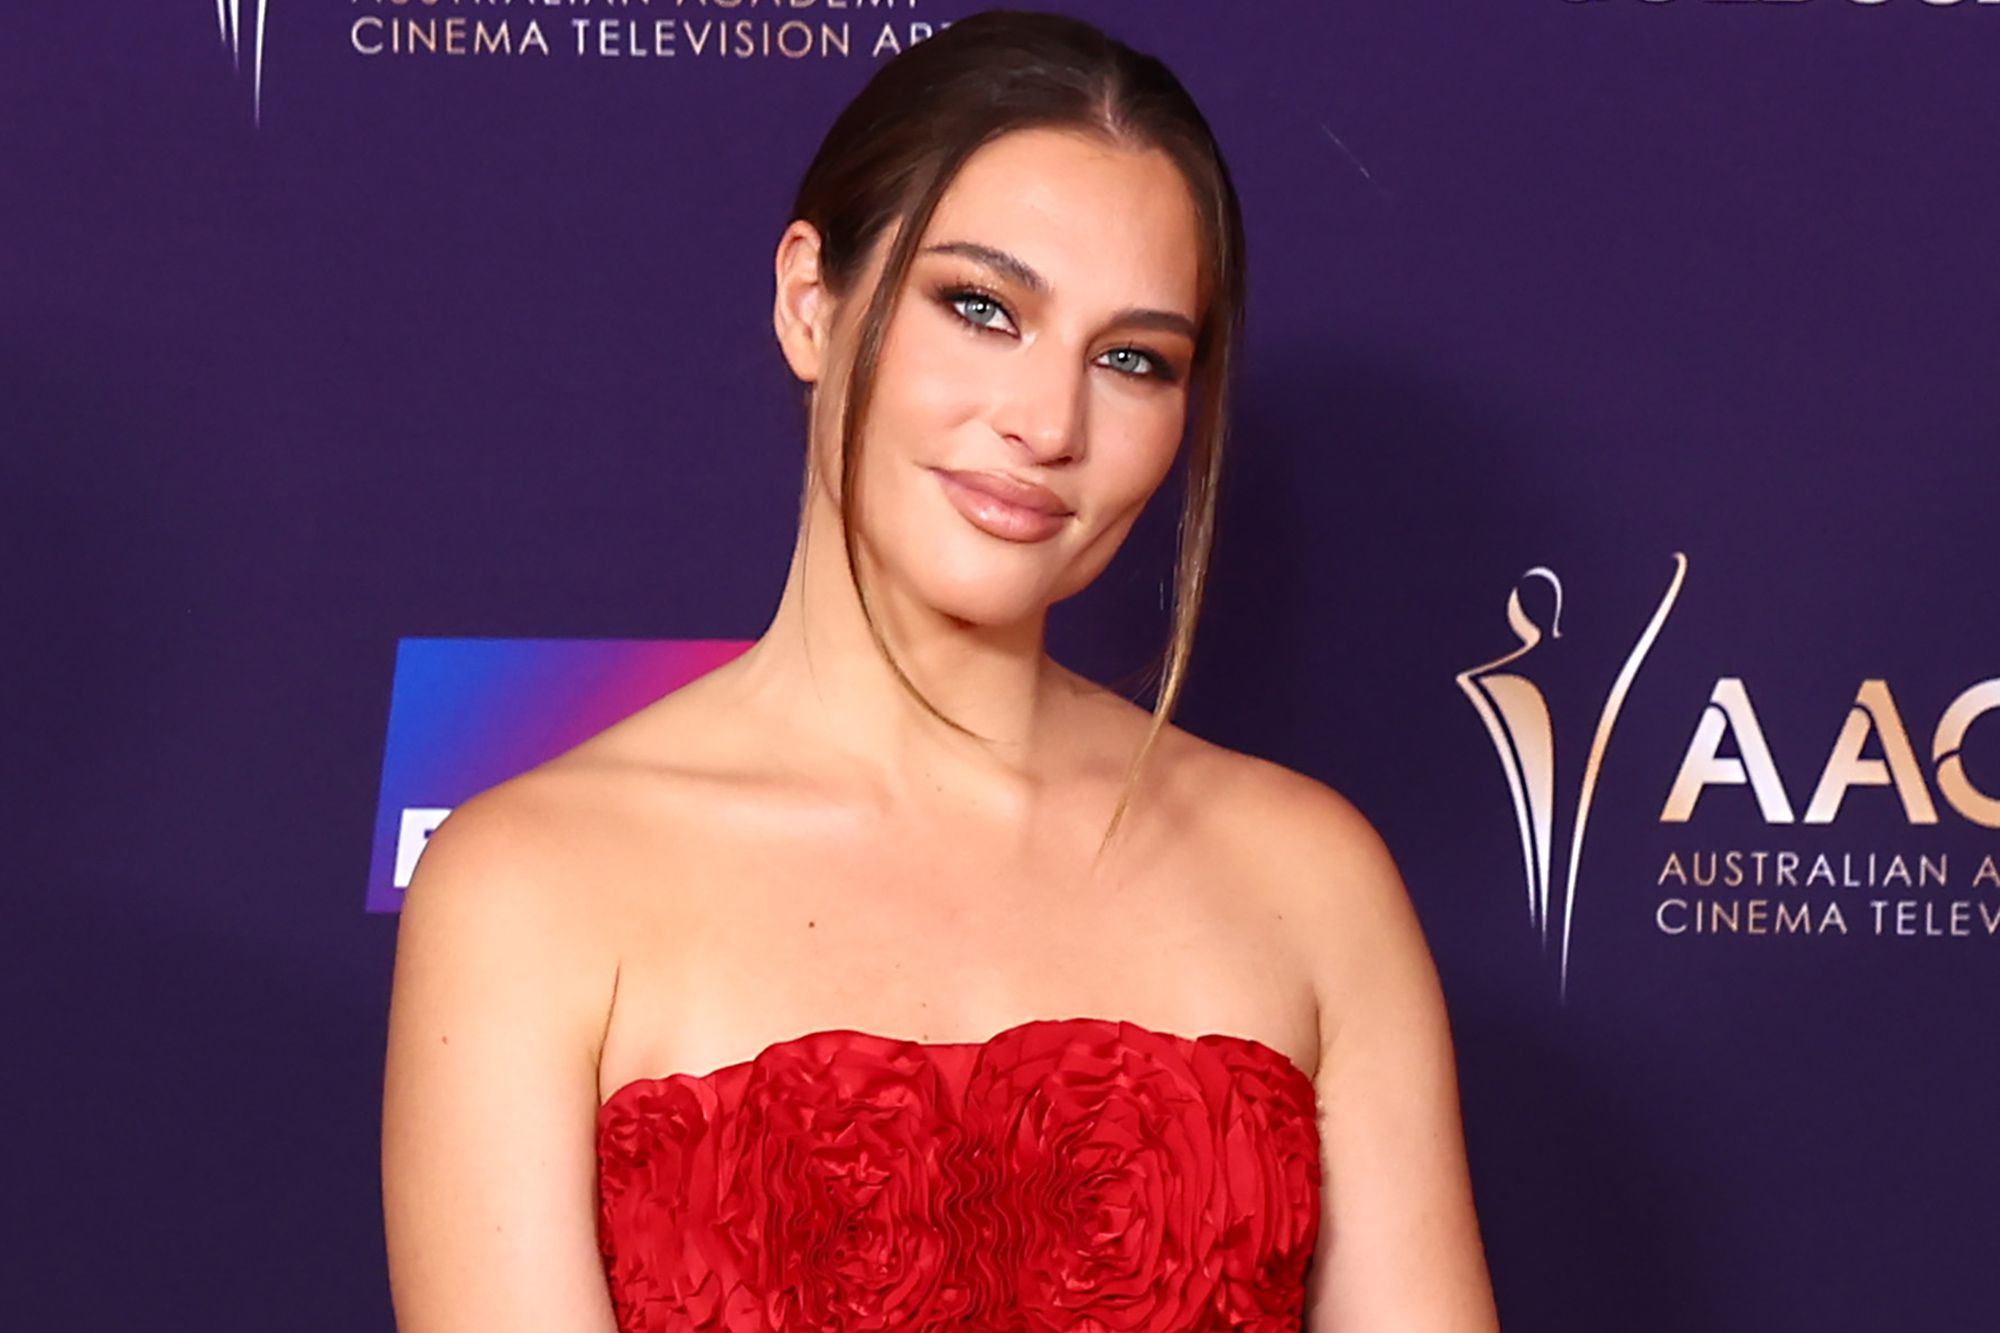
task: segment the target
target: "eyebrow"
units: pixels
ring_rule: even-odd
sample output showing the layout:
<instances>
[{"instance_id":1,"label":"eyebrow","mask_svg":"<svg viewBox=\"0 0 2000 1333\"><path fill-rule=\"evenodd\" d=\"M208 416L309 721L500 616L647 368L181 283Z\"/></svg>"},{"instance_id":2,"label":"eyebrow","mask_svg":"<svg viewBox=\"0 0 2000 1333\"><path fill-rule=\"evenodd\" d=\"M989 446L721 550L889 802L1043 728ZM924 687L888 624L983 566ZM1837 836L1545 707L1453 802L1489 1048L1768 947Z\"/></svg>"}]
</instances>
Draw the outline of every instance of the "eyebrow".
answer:
<instances>
[{"instance_id":1,"label":"eyebrow","mask_svg":"<svg viewBox=\"0 0 2000 1333\"><path fill-rule=\"evenodd\" d=\"M1045 295L1052 290L1047 280L1032 267L1007 251L972 241L945 241L925 247L920 253L952 254L973 260L1005 275L1034 293ZM1148 308L1129 307L1115 314L1112 322L1180 334L1192 341L1198 341L1198 331L1192 319L1179 312Z\"/></svg>"}]
</instances>

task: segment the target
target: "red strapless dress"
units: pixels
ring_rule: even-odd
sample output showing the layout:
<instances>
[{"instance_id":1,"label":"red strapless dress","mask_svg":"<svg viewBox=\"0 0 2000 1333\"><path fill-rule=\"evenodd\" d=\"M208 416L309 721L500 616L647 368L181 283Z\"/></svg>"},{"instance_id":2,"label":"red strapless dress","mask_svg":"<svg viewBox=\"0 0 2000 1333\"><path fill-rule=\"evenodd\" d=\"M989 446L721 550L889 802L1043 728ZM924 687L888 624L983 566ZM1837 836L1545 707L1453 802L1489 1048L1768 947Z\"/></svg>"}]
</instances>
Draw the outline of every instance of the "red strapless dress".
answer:
<instances>
[{"instance_id":1,"label":"red strapless dress","mask_svg":"<svg viewBox=\"0 0 2000 1333\"><path fill-rule=\"evenodd\" d=\"M707 1073L637 1080L616 1090L598 1112L599 1244L622 1333L960 1329L1014 1333L1194 1333L1198 1330L1299 1330L1306 1273L1319 1229L1321 1166L1313 1083L1287 1056L1255 1040L1215 1034L1186 1038L1107 1018L1030 1020L982 1042L926 1043L839 1029L777 1042L752 1059Z\"/></svg>"}]
</instances>

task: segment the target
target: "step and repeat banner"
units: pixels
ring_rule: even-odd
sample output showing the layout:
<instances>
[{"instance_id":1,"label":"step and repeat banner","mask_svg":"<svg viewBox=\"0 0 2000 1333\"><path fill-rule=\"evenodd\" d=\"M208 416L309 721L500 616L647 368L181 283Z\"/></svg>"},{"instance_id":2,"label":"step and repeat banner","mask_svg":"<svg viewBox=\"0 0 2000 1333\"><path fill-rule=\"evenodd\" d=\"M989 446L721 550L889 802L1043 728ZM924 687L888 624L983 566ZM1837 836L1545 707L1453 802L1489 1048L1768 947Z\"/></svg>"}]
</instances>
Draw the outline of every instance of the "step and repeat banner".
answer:
<instances>
[{"instance_id":1,"label":"step and repeat banner","mask_svg":"<svg viewBox=\"0 0 2000 1333\"><path fill-rule=\"evenodd\" d=\"M1062 7L1169 61L1204 106L1230 158L1250 227L1250 320L1214 572L1181 725L1331 782L1375 821L1399 859L1449 997L1475 1188L1504 1326L1522 1333L1948 1333L2000 1327L2000 1038L2000 174L1993 139L2000 5L1993 0L1082 0ZM381 1065L397 908L426 836L455 804L730 659L768 623L792 548L802 441L798 394L770 334L771 257L796 180L833 116L880 62L979 8L961 1L43 0L0 20L0 444L9 531L9 989L7 1327L390 1330L378 1176ZM1177 495L1162 494L1104 578L1055 614L1051 650L1098 680L1128 679L1157 646Z\"/></svg>"}]
</instances>

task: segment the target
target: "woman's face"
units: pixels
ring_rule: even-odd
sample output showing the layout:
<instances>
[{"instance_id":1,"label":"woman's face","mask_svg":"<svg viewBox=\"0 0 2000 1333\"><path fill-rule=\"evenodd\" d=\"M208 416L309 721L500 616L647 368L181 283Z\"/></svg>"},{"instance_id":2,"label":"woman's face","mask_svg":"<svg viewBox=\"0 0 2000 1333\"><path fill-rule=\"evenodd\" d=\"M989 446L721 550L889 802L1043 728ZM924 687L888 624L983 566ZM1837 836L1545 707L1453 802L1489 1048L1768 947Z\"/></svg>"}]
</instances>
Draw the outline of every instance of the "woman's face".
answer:
<instances>
[{"instance_id":1,"label":"woman's face","mask_svg":"<svg viewBox=\"0 0 2000 1333\"><path fill-rule=\"evenodd\" d=\"M1183 434L1199 310L1199 225L1187 185L1171 159L1157 150L1135 152L1062 130L1013 131L983 147L963 165L935 211L886 334L864 430L856 532L876 568L938 611L981 625L1013 623L1081 590L1102 571L1171 467ZM884 238L834 319L829 359L844 367L890 236ZM838 435L836 395L821 395L815 435L830 444Z\"/></svg>"}]
</instances>

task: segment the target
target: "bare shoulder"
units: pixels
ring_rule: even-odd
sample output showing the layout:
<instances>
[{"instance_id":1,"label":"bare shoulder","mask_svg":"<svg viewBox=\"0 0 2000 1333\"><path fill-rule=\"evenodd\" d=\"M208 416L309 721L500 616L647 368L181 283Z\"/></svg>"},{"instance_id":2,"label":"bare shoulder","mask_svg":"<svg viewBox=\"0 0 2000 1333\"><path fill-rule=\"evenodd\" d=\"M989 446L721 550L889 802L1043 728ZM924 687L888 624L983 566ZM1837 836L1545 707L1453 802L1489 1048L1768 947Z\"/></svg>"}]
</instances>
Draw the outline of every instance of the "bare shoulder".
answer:
<instances>
[{"instance_id":1,"label":"bare shoulder","mask_svg":"<svg viewBox=\"0 0 2000 1333\"><path fill-rule=\"evenodd\" d=\"M1350 799L1328 783L1273 761L1204 741L1196 741L1198 762L1209 768L1202 780L1228 795L1231 815L1245 834L1258 842L1275 838L1291 853L1310 851L1321 857L1333 857L1343 868L1382 871L1387 849L1375 827Z\"/></svg>"},{"instance_id":2,"label":"bare shoulder","mask_svg":"<svg viewBox=\"0 0 2000 1333\"><path fill-rule=\"evenodd\" d=\"M566 960L584 964L605 929L589 863L609 813L606 796L616 788L581 765L553 764L534 769L480 792L458 804L428 838L404 900L398 938L448 925L456 933L477 927L489 946L521 949L552 965Z\"/></svg>"},{"instance_id":3,"label":"bare shoulder","mask_svg":"<svg viewBox=\"0 0 2000 1333\"><path fill-rule=\"evenodd\" d=\"M1294 867L1292 873L1272 876L1279 888L1303 899L1302 905L1352 906L1371 895L1402 887L1387 845L1372 823L1348 797L1326 782L1271 760L1209 742L1176 728L1178 745L1184 754L1182 783L1217 800L1235 836L1248 846L1268 849L1269 860Z\"/></svg>"},{"instance_id":4,"label":"bare shoulder","mask_svg":"<svg viewBox=\"0 0 2000 1333\"><path fill-rule=\"evenodd\" d=\"M601 1054L625 946L642 911L652 923L672 925L682 858L690 854L702 816L702 780L694 770L669 760L699 745L699 715L671 695L517 776L480 791L456 806L429 836L405 896L398 933L395 997L405 1013L442 1000L432 993L447 983L473 987L472 968L510 977L505 996L489 997L460 1020L490 1022L503 1006L519 1006L518 1018L552 1039L560 1027L565 1059L587 1059L593 1072ZM468 990L458 1001L471 1005L477 997Z\"/></svg>"},{"instance_id":5,"label":"bare shoulder","mask_svg":"<svg viewBox=\"0 0 2000 1333\"><path fill-rule=\"evenodd\" d=\"M620 927L615 889L636 854L654 855L676 841L669 826L694 808L705 735L702 710L685 687L624 718L569 749L460 803L430 836L411 887L411 899L476 893L494 911L520 912L558 930L540 943L586 946L591 935L612 939Z\"/></svg>"},{"instance_id":6,"label":"bare shoulder","mask_svg":"<svg viewBox=\"0 0 2000 1333\"><path fill-rule=\"evenodd\" d=\"M394 998L401 1024L392 1028L392 1076L400 1044L413 1041L413 1027L438 1028L434 1039L443 1045L454 1022L498 1043L516 1036L541 1042L543 1058L561 1059L565 1078L575 1071L595 1072L618 981L621 947L634 925L633 885L643 882L654 919L673 910L674 850L689 843L701 817L697 778L661 758L697 743L692 713L670 695L564 752L457 805L428 838L406 894L399 923Z\"/></svg>"},{"instance_id":7,"label":"bare shoulder","mask_svg":"<svg viewBox=\"0 0 2000 1333\"><path fill-rule=\"evenodd\" d=\"M1315 960L1315 979L1325 1000L1335 999L1350 965L1383 948L1422 952L1423 944L1399 869L1380 832L1351 800L1328 783L1274 761L1211 741L1175 723L1161 728L1150 790L1157 803L1155 825L1171 829L1175 841L1195 840L1231 867L1230 883L1251 887L1288 921L1301 923ZM1104 720L1114 753L1127 754L1152 721L1148 711L1109 691L1085 682L1079 687Z\"/></svg>"},{"instance_id":8,"label":"bare shoulder","mask_svg":"<svg viewBox=\"0 0 2000 1333\"><path fill-rule=\"evenodd\" d=\"M1314 1329L1393 1328L1492 1333L1497 1322L1465 1157L1452 1036L1440 978L1401 873L1381 834L1353 802L1330 785L1267 760L1225 751L1211 757L1210 785L1223 792L1243 845L1255 850L1263 889L1276 895L1318 997L1321 1061L1314 1080L1322 1115L1322 1156L1326 1173L1323 1225L1309 1285L1307 1326Z\"/></svg>"},{"instance_id":9,"label":"bare shoulder","mask_svg":"<svg viewBox=\"0 0 2000 1333\"><path fill-rule=\"evenodd\" d=\"M571 759L512 778L461 803L431 835L408 888L398 926L383 1088L382 1187L392 1295L399 1328L412 1333L446 1333L450 1330L612 1329L612 1313L596 1244L594 1204L597 1062L617 980L616 933L605 909L599 849L622 789L593 759Z\"/></svg>"},{"instance_id":10,"label":"bare shoulder","mask_svg":"<svg viewBox=\"0 0 2000 1333\"><path fill-rule=\"evenodd\" d=\"M572 764L556 761L528 771L486 789L459 803L430 836L411 887L413 897L425 886L460 882L463 870L502 871L507 882L521 886L546 882L574 848L592 807L597 783ZM551 886L551 896L561 896L561 890Z\"/></svg>"},{"instance_id":11,"label":"bare shoulder","mask_svg":"<svg viewBox=\"0 0 2000 1333\"><path fill-rule=\"evenodd\" d=\"M1376 826L1345 794L1326 782L1276 762L1203 741L1191 746L1191 772L1199 789L1218 794L1230 839L1253 868L1248 878L1294 928L1290 933L1318 998L1323 1050L1332 1049L1341 1024L1357 1004L1399 996L1405 1005L1436 987L1434 963L1396 860Z\"/></svg>"}]
</instances>

